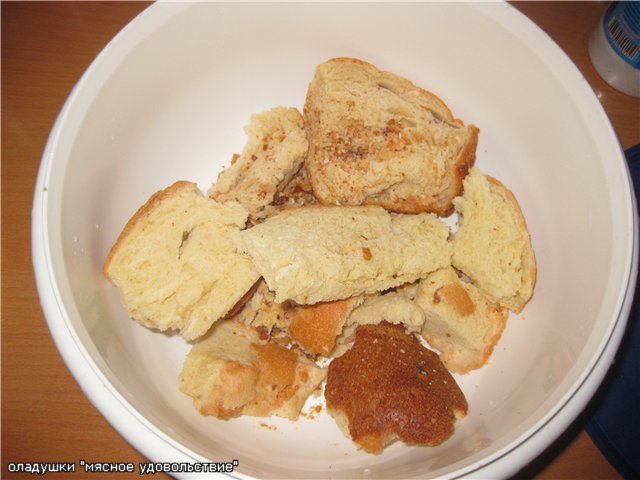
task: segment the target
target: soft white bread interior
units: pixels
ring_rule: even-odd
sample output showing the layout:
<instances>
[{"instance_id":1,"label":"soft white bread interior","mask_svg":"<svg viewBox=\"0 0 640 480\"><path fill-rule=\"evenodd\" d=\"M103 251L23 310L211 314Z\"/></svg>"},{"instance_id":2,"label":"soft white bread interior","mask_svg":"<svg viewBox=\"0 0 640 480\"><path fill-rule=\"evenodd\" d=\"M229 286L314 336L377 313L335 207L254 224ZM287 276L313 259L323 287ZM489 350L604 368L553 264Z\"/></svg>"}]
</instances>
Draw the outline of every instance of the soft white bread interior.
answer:
<instances>
[{"instance_id":1,"label":"soft white bread interior","mask_svg":"<svg viewBox=\"0 0 640 480\"><path fill-rule=\"evenodd\" d=\"M186 340L193 340L206 333L213 323L223 316L236 304L258 279L259 275L248 256L237 249L233 239L245 225L248 215L247 210L238 203L220 204L203 196L195 183L180 181L153 195L131 218L110 251L103 267L104 275L118 287L124 305L131 317L145 326L163 331L176 329Z\"/></svg>"},{"instance_id":2,"label":"soft white bread interior","mask_svg":"<svg viewBox=\"0 0 640 480\"><path fill-rule=\"evenodd\" d=\"M492 300L517 313L521 311L532 296L537 273L536 263L530 237L525 220L519 205L513 193L497 180L485 175L475 166L464 179L464 194L454 200L455 207L460 216L459 227L452 239L453 247L452 265L470 278L475 285L486 293Z\"/></svg>"},{"instance_id":3,"label":"soft white bread interior","mask_svg":"<svg viewBox=\"0 0 640 480\"><path fill-rule=\"evenodd\" d=\"M241 247L249 255L271 291L275 292L275 300L279 303L290 300L300 304L311 304L324 301L332 301L387 289L425 277L430 272L450 264L452 245L448 242L449 230L445 223L432 214L405 215L391 214L378 206L343 207L312 206L288 210L240 233Z\"/></svg>"},{"instance_id":4,"label":"soft white bread interior","mask_svg":"<svg viewBox=\"0 0 640 480\"><path fill-rule=\"evenodd\" d=\"M453 211L452 199L461 192L463 177L474 163L479 129L455 118L445 103L433 94L416 86L408 80L392 73L380 70L367 62L351 58L335 58L318 65L308 91L304 109L305 128L309 142L309 152L305 163L316 195L323 204L357 205L366 204L379 205L391 211L407 213L430 212L447 215Z\"/></svg>"},{"instance_id":5,"label":"soft white bread interior","mask_svg":"<svg viewBox=\"0 0 640 480\"><path fill-rule=\"evenodd\" d=\"M236 200L249 210L252 218L259 218L263 216L268 205L272 203L276 194L291 180L301 167L308 149L308 142L305 135L302 116L296 108L278 107L252 116L250 123L245 129L248 138L241 155L234 157L231 166L221 171L216 182L209 191L209 196L219 201Z\"/></svg>"},{"instance_id":6,"label":"soft white bread interior","mask_svg":"<svg viewBox=\"0 0 640 480\"><path fill-rule=\"evenodd\" d=\"M425 319L421 334L430 345L441 352L441 360L450 371L461 374L480 368L486 364L505 327L508 314L508 310L491 301L478 289L470 283L461 279L451 266L432 273L425 279L420 281L418 293L414 302L423 310Z\"/></svg>"},{"instance_id":7,"label":"soft white bread interior","mask_svg":"<svg viewBox=\"0 0 640 480\"><path fill-rule=\"evenodd\" d=\"M215 325L207 336L196 343L186 358L180 377L180 390L193 398L196 409L203 415L212 415L222 420L241 415L262 416L276 415L293 420L297 419L306 400L318 387L325 378L326 371L293 350L261 340L256 329L230 320L224 320Z\"/></svg>"}]
</instances>

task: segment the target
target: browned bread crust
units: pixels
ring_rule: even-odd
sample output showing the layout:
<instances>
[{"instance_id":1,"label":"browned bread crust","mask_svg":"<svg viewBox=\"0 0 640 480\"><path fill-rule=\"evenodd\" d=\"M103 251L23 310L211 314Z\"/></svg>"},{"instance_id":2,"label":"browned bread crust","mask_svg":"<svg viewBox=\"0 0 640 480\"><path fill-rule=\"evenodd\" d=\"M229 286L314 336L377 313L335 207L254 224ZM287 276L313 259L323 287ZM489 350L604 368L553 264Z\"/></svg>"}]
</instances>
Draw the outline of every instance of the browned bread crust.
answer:
<instances>
[{"instance_id":1,"label":"browned bread crust","mask_svg":"<svg viewBox=\"0 0 640 480\"><path fill-rule=\"evenodd\" d=\"M440 361L437 354L425 348L415 336L406 334L402 326L383 322L376 325L364 325L357 328L354 346L342 356L333 360L329 367L325 395L328 410L353 441L369 452L378 453L391 441L398 439L410 444L435 446L446 440L454 432L454 419L465 417L468 407L466 399L453 378Z\"/></svg>"}]
</instances>

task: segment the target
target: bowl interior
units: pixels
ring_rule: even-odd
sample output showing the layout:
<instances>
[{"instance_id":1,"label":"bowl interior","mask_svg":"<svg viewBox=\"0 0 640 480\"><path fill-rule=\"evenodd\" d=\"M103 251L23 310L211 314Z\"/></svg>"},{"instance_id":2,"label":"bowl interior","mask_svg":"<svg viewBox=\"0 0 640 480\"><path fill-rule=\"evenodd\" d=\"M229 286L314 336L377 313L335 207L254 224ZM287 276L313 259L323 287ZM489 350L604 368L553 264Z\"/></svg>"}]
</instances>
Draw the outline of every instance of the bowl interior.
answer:
<instances>
[{"instance_id":1,"label":"bowl interior","mask_svg":"<svg viewBox=\"0 0 640 480\"><path fill-rule=\"evenodd\" d=\"M47 229L53 271L68 322L109 387L160 434L197 459L240 460L237 473L261 477L311 477L316 476L357 477L444 476L466 471L505 452L554 416L592 368L616 320L629 271L631 218L628 186L619 149L593 94L556 46L510 7L498 5L427 4L155 5L117 38L87 72L63 115L48 173ZM244 128L251 114L281 105L301 108L316 64L335 56L357 57L404 76L441 97L458 118L481 128L476 165L505 183L518 197L531 233L538 264L538 281L533 299L520 317L511 313L505 333L487 367L457 378L470 404L469 417L457 423L455 435L436 449L394 445L376 457L357 450L340 432L326 412L294 423L285 420L245 418L225 421L201 417L178 389L178 375L190 346L178 337L151 332L127 318L116 291L100 273L106 254L129 217L154 192L180 179L195 181L205 190L245 142Z\"/></svg>"}]
</instances>

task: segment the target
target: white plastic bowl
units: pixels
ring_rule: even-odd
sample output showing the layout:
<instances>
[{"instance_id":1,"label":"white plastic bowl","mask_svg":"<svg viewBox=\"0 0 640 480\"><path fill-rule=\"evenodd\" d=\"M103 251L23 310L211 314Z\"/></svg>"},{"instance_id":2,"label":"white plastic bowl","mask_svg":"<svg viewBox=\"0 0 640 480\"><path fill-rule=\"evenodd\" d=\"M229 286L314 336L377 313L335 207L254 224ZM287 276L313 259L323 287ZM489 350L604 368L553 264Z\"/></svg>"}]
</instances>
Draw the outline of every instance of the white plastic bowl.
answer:
<instances>
[{"instance_id":1,"label":"white plastic bowl","mask_svg":"<svg viewBox=\"0 0 640 480\"><path fill-rule=\"evenodd\" d=\"M502 477L513 473L541 452L572 421L590 399L612 361L625 326L637 271L638 220L624 158L608 120L584 78L555 44L520 13L506 4L158 4L149 8L118 35L96 59L71 94L52 131L40 168L33 206L33 255L38 288L47 321L59 350L87 396L121 434L153 462L239 461L235 477ZM469 417L457 423L455 435L436 449L394 445L376 457L357 450L340 432L327 414L293 423L285 420L244 418L225 421L201 417L178 389L178 375L189 347L181 338L151 332L127 318L116 291L100 273L105 256L127 219L152 193L179 179L196 181L205 190L246 140L242 129L252 114L280 105L301 107L316 64L335 56L355 56L405 76L444 99L456 116L481 128L476 165L507 184L517 195L531 230L539 271L534 298L520 317L513 315L489 365L473 374L457 377L470 403Z\"/></svg>"}]
</instances>

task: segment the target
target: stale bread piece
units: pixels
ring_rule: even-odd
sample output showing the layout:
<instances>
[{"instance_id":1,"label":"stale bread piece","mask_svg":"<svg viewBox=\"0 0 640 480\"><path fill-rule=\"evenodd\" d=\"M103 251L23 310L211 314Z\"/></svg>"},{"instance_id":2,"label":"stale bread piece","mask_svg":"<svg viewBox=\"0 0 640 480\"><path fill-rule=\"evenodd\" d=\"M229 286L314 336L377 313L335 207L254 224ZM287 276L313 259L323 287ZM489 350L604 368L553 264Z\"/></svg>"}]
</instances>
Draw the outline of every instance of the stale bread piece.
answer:
<instances>
[{"instance_id":1,"label":"stale bread piece","mask_svg":"<svg viewBox=\"0 0 640 480\"><path fill-rule=\"evenodd\" d=\"M391 288L424 277L432 271L450 264L451 246L448 240L449 230L445 223L432 214L406 215L390 214L381 207L371 206L349 207L310 206L287 210L241 233L240 246L251 258L279 303L290 300L300 304L311 304L324 301L332 301Z\"/></svg>"},{"instance_id":2,"label":"stale bread piece","mask_svg":"<svg viewBox=\"0 0 640 480\"><path fill-rule=\"evenodd\" d=\"M282 346L264 342L254 328L229 320L217 323L208 335L195 344L186 359L180 377L180 390L193 398L196 409L203 415L210 415L223 419L244 415L264 417L274 415L296 420L306 400L318 387L325 378L326 371L297 353Z\"/></svg>"},{"instance_id":3,"label":"stale bread piece","mask_svg":"<svg viewBox=\"0 0 640 480\"><path fill-rule=\"evenodd\" d=\"M432 347L438 349L441 353L440 359L450 371L461 374L480 368L486 364L505 327L509 310L493 302L480 290L470 283L460 279L452 266L432 273L425 279L421 281L418 293L415 301L425 313L425 320L422 335Z\"/></svg>"},{"instance_id":4,"label":"stale bread piece","mask_svg":"<svg viewBox=\"0 0 640 480\"><path fill-rule=\"evenodd\" d=\"M469 277L476 286L482 290L495 302L517 313L521 311L532 296L537 272L535 258L529 233L519 205L513 193L497 180L482 173L478 168L474 167L464 181L464 194L454 200L455 209L460 215L459 228L453 237L453 266Z\"/></svg>"},{"instance_id":5,"label":"stale bread piece","mask_svg":"<svg viewBox=\"0 0 640 480\"><path fill-rule=\"evenodd\" d=\"M262 113L252 115L250 124L245 128L248 138L241 155L235 156L230 167L220 173L216 182L209 191L209 196L219 201L238 201L249 210L252 218L264 217L266 207L273 202L275 196L294 176L303 164L308 148L308 143L304 132L302 116L297 109L279 107Z\"/></svg>"},{"instance_id":6,"label":"stale bread piece","mask_svg":"<svg viewBox=\"0 0 640 480\"><path fill-rule=\"evenodd\" d=\"M465 397L453 378L440 361L437 354L425 348L415 336L406 334L402 326L383 322L377 325L358 326L354 347L330 363L325 390L326 407L343 432L367 452L380 453L386 445L398 439L408 444L434 446L440 444L453 434L455 420L466 416L468 406Z\"/></svg>"},{"instance_id":7,"label":"stale bread piece","mask_svg":"<svg viewBox=\"0 0 640 480\"><path fill-rule=\"evenodd\" d=\"M145 326L163 331L177 329L186 340L193 340L206 333L213 323L225 315L246 293L260 277L248 256L237 250L234 238L246 224L248 211L238 203L220 204L204 197L194 183L181 181L153 195L128 222L108 255L103 268L105 276L118 287L125 307L132 318Z\"/></svg>"},{"instance_id":8,"label":"stale bread piece","mask_svg":"<svg viewBox=\"0 0 640 480\"><path fill-rule=\"evenodd\" d=\"M463 178L474 163L479 130L474 126L465 126L462 121L455 119L446 105L437 97L399 76L380 70L368 63L353 58L335 58L319 65L309 87L304 108L305 129L309 140L309 152L305 163L316 195L323 204L358 205L364 204L379 205L391 211L406 213L432 212L445 216L453 212L452 199L461 192Z\"/></svg>"}]
</instances>

